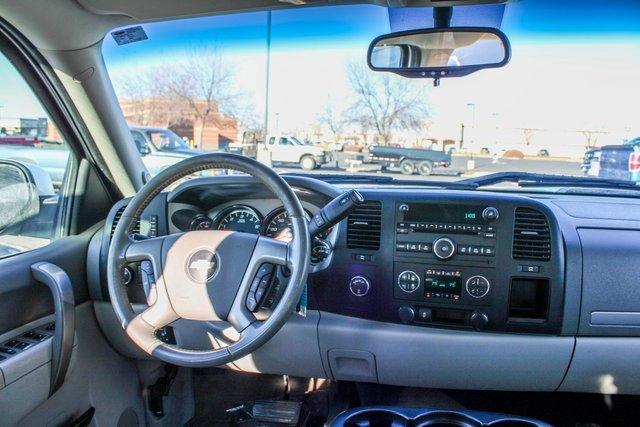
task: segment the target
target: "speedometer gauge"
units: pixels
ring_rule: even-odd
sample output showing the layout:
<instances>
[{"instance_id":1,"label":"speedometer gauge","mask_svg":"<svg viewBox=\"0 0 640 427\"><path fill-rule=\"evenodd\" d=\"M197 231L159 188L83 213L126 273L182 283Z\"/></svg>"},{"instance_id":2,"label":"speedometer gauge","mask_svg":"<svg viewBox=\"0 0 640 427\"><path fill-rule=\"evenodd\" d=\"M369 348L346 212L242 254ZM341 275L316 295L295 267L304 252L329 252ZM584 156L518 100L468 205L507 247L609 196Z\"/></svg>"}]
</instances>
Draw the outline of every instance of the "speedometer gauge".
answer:
<instances>
[{"instance_id":1,"label":"speedometer gauge","mask_svg":"<svg viewBox=\"0 0 640 427\"><path fill-rule=\"evenodd\" d=\"M260 234L261 225L262 221L258 213L253 209L247 206L234 206L227 209L220 214L218 218L217 225L217 230L226 230L242 232L256 234Z\"/></svg>"}]
</instances>

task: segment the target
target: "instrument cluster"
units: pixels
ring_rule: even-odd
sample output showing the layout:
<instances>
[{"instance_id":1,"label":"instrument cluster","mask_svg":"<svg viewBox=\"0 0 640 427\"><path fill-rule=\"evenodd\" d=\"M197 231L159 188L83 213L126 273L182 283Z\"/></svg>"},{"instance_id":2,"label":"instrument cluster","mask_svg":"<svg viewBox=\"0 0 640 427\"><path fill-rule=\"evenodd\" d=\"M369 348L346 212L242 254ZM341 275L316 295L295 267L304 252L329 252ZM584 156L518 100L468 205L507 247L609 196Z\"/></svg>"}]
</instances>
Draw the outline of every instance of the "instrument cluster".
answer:
<instances>
[{"instance_id":1,"label":"instrument cluster","mask_svg":"<svg viewBox=\"0 0 640 427\"><path fill-rule=\"evenodd\" d=\"M293 237L290 220L284 207L278 207L264 216L256 209L246 204L238 204L224 208L212 217L203 212L190 209L181 209L174 212L170 218L175 227L182 231L213 230L225 230L257 234L289 243ZM312 248L311 263L315 265L321 263L329 257L333 250L329 237L334 229L330 228L314 238ZM312 215L305 210L306 217L309 221Z\"/></svg>"}]
</instances>

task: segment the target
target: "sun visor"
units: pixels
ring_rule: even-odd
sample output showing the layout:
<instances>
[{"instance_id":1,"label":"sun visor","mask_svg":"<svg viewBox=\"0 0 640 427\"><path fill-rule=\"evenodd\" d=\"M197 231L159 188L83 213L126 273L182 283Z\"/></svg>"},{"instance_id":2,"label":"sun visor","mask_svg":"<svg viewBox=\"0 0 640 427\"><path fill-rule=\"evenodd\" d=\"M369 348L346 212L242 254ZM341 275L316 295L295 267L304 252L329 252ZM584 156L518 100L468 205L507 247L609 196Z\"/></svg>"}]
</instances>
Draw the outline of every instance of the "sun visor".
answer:
<instances>
[{"instance_id":1,"label":"sun visor","mask_svg":"<svg viewBox=\"0 0 640 427\"><path fill-rule=\"evenodd\" d=\"M502 23L505 7L504 3L497 5L474 5L457 7L453 9L453 14L451 22L451 27L462 26L487 27L500 28ZM388 8L390 28L391 32L403 31L424 28L430 28L434 27L433 8Z\"/></svg>"}]
</instances>

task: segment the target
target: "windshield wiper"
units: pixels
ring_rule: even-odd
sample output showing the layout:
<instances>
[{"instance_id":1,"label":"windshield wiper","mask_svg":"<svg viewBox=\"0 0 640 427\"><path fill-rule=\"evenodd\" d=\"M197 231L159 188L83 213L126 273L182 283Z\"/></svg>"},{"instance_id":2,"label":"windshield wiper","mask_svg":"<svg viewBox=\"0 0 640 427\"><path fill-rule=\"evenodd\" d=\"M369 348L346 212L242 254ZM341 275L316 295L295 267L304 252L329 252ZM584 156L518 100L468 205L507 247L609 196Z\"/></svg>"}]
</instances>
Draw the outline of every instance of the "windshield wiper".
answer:
<instances>
[{"instance_id":1,"label":"windshield wiper","mask_svg":"<svg viewBox=\"0 0 640 427\"><path fill-rule=\"evenodd\" d=\"M617 179L582 177L522 172L500 172L479 177L466 179L457 182L474 185L482 187L504 182L513 182L522 187L552 186L592 187L626 189L640 190L640 187L635 182Z\"/></svg>"},{"instance_id":2,"label":"windshield wiper","mask_svg":"<svg viewBox=\"0 0 640 427\"><path fill-rule=\"evenodd\" d=\"M459 181L440 181L420 180L398 179L388 176L366 175L349 175L327 174L284 173L283 176L298 176L317 179L332 184L343 184L347 183L354 184L404 185L408 186L435 187L449 189L476 190L478 184Z\"/></svg>"}]
</instances>

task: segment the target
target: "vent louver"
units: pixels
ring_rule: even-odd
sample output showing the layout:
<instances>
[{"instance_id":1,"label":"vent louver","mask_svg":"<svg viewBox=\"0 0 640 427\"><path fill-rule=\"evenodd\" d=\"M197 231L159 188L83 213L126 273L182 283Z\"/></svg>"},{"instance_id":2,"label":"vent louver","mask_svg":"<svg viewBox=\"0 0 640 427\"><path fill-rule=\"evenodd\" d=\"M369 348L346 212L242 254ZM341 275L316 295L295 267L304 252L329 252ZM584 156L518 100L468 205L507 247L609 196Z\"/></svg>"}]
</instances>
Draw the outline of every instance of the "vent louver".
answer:
<instances>
[{"instance_id":1,"label":"vent louver","mask_svg":"<svg viewBox=\"0 0 640 427\"><path fill-rule=\"evenodd\" d=\"M127 206L121 206L123 207L119 208L114 217L111 228L111 237L112 237L115 231L117 225L126 207ZM140 232L140 220L137 220L132 234L139 234Z\"/></svg>"},{"instance_id":2,"label":"vent louver","mask_svg":"<svg viewBox=\"0 0 640 427\"><path fill-rule=\"evenodd\" d=\"M527 208L517 208L515 212L515 216L513 240L513 250L512 255L514 259L525 260L550 261L551 253L550 230L548 221L546 217L543 213L533 209Z\"/></svg>"},{"instance_id":3,"label":"vent louver","mask_svg":"<svg viewBox=\"0 0 640 427\"><path fill-rule=\"evenodd\" d=\"M378 201L366 201L355 208L352 214L348 215L347 232L347 247L353 249L357 248L362 249L377 250L380 246L382 204Z\"/></svg>"}]
</instances>

